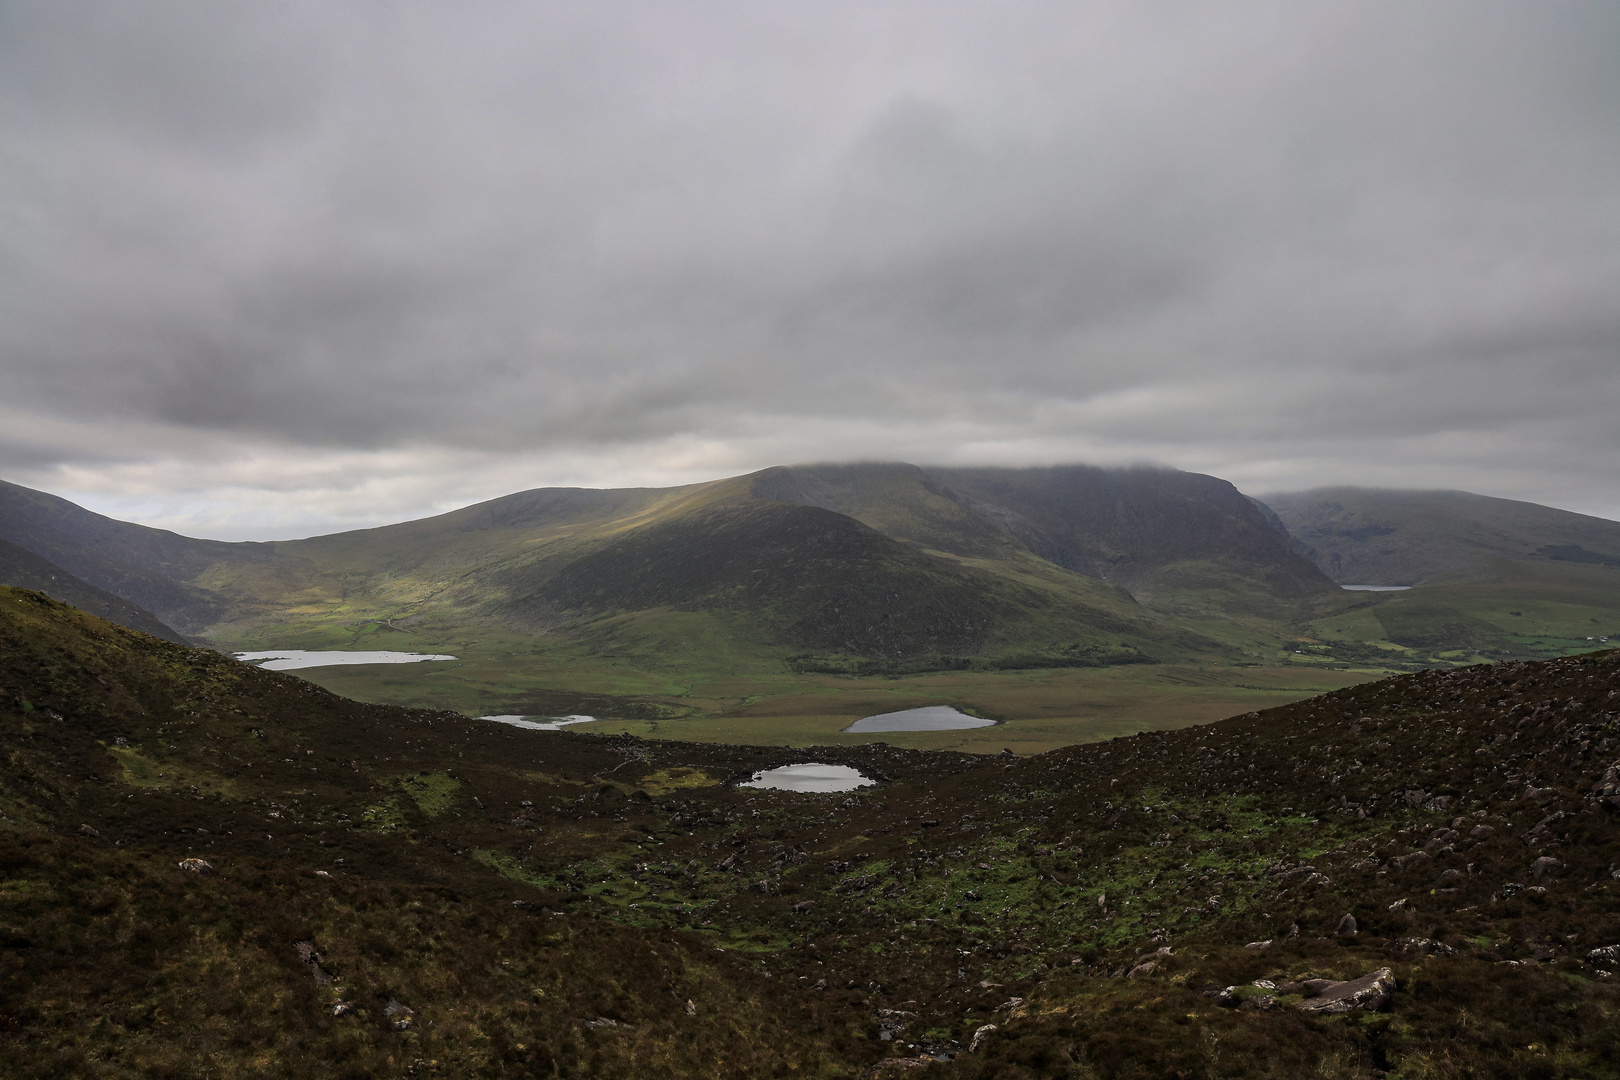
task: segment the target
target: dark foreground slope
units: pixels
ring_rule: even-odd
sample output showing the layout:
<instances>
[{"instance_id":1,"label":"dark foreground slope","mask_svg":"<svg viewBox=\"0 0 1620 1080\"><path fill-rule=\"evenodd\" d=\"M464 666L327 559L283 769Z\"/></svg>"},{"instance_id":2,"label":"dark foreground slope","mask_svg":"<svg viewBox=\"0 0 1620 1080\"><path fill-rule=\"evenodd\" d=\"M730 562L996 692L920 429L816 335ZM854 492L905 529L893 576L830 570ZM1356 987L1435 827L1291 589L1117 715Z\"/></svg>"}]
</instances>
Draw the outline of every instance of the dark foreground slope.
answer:
<instances>
[{"instance_id":1,"label":"dark foreground slope","mask_svg":"<svg viewBox=\"0 0 1620 1080\"><path fill-rule=\"evenodd\" d=\"M445 714L356 705L295 679L114 628L30 592L0 592L0 1061L27 1076L782 1076L1137 1077L1610 1076L1620 1073L1610 946L1619 945L1620 658L1612 654L1404 676L1202 728L1133 737L1017 761L867 748L816 751L881 781L854 795L797 795L736 788L731 781L800 753L522 731ZM1345 993L1331 984L1387 969L1393 987L1340 1014L1310 1010ZM181 869L184 858L206 859L212 874Z\"/></svg>"}]
</instances>

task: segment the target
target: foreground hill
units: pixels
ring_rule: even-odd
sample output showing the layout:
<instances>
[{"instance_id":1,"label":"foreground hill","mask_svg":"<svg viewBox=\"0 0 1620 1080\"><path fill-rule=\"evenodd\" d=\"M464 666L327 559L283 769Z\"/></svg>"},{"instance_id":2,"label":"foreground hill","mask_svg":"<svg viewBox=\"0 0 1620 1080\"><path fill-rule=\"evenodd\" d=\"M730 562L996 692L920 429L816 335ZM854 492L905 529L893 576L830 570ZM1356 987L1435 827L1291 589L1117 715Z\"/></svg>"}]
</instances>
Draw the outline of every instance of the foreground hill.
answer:
<instances>
[{"instance_id":1,"label":"foreground hill","mask_svg":"<svg viewBox=\"0 0 1620 1080\"><path fill-rule=\"evenodd\" d=\"M1143 735L1019 760L857 747L815 752L880 781L852 795L799 795L734 787L754 770L804 758L794 752L525 731L448 714L355 704L299 680L104 624L35 593L0 589L0 1059L27 1076L957 1076L962 1077L1607 1076L1620 1060L1613 971L1619 964L1620 653L1407 675L1187 731Z\"/></svg>"}]
</instances>

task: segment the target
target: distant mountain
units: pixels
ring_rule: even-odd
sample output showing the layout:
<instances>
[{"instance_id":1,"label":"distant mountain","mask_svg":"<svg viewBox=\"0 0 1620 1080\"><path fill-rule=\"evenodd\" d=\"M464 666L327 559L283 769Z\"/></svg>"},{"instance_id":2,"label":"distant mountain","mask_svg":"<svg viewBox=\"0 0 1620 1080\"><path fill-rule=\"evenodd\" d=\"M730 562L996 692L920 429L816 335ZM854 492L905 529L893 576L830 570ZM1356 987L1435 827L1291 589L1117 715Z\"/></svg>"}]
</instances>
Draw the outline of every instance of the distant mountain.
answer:
<instances>
[{"instance_id":1,"label":"distant mountain","mask_svg":"<svg viewBox=\"0 0 1620 1080\"><path fill-rule=\"evenodd\" d=\"M202 540L105 517L56 496L0 481L0 537L45 559L87 583L158 615L163 621L188 633L198 633L220 618L226 607L208 589L190 584L218 563L263 561L271 556L267 545Z\"/></svg>"},{"instance_id":2,"label":"distant mountain","mask_svg":"<svg viewBox=\"0 0 1620 1080\"><path fill-rule=\"evenodd\" d=\"M1337 592L1233 486L1216 478L1159 469L942 469L880 464L775 468L751 475L669 489L543 489L519 493L427 519L304 540L242 545L197 539L105 518L50 495L0 484L0 535L185 631L228 642L262 630L343 620L489 620L548 633L592 619L649 611L698 612L724 622L729 633L795 654L900 660L928 656L1018 656L1039 664L1160 657L1225 648L1162 615L1294 617L1299 605Z\"/></svg>"},{"instance_id":3,"label":"distant mountain","mask_svg":"<svg viewBox=\"0 0 1620 1080\"><path fill-rule=\"evenodd\" d=\"M1525 502L1488 497L1459 491L1404 491L1345 487L1263 497L1296 541L1299 550L1334 581L1354 584L1417 585L1490 573L1501 560L1528 561L1620 569L1620 523Z\"/></svg>"},{"instance_id":4,"label":"distant mountain","mask_svg":"<svg viewBox=\"0 0 1620 1080\"><path fill-rule=\"evenodd\" d=\"M163 623L152 614L122 598L83 581L47 560L8 541L0 540L0 585L35 590L91 614L126 627L177 643L186 644L184 637Z\"/></svg>"}]
</instances>

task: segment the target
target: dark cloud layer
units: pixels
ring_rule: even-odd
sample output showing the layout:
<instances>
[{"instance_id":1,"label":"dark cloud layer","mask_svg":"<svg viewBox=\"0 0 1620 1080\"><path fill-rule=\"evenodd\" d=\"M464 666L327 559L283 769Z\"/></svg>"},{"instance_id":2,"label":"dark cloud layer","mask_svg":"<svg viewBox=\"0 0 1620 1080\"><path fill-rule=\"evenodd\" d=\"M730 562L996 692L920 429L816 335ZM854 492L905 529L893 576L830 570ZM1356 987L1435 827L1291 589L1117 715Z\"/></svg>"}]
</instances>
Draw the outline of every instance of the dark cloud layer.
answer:
<instances>
[{"instance_id":1,"label":"dark cloud layer","mask_svg":"<svg viewBox=\"0 0 1620 1080\"><path fill-rule=\"evenodd\" d=\"M473 3L451 4L0 3L0 472L131 514L231 536L381 520L540 483L672 482L792 460L878 456L995 463L1152 460L1224 474L1252 491L1330 482L1464 487L1619 514L1611 467L1620 449L1620 85L1620 11L1572 3L817 3Z\"/></svg>"}]
</instances>

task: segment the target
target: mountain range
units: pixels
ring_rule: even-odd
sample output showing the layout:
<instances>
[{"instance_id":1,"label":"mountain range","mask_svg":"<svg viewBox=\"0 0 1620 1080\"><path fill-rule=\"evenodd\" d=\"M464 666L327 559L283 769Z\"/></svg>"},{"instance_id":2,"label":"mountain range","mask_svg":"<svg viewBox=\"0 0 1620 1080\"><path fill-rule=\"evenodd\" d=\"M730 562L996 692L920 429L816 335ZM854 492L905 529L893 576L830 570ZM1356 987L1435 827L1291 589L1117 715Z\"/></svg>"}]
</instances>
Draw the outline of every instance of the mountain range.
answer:
<instances>
[{"instance_id":1,"label":"mountain range","mask_svg":"<svg viewBox=\"0 0 1620 1080\"><path fill-rule=\"evenodd\" d=\"M662 489L534 489L403 524L289 541L237 543L198 539L107 518L45 493L0 482L0 582L37 588L136 628L228 648L426 647L463 656L539 656L546 689L627 694L627 671L703 672L751 682L715 694L741 700L777 674L892 677L931 671L1030 671L1147 665L1298 665L1369 674L1473 658L1565 654L1620 630L1620 523L1468 493L1332 489L1251 499L1222 479L1161 468L950 468L870 463L781 467L712 482ZM478 693L487 698L516 677L487 666ZM634 684L667 700L683 695L668 678ZM476 709L472 689L426 699ZM1408 587L1407 591L1347 592L1341 585ZM364 690L382 701L405 691Z\"/></svg>"}]
</instances>

